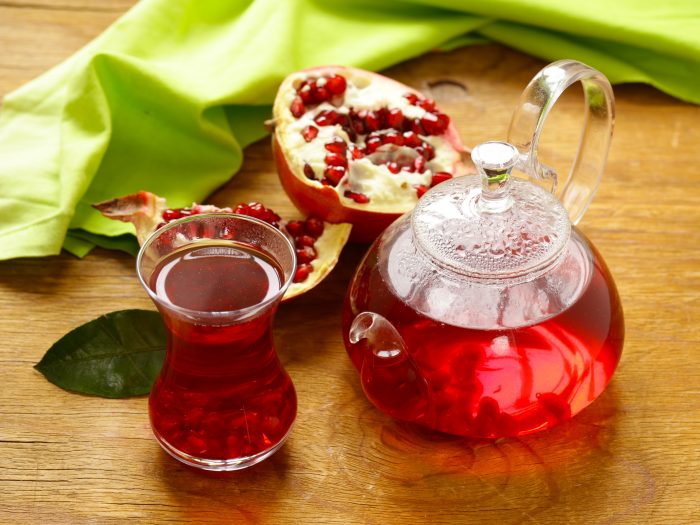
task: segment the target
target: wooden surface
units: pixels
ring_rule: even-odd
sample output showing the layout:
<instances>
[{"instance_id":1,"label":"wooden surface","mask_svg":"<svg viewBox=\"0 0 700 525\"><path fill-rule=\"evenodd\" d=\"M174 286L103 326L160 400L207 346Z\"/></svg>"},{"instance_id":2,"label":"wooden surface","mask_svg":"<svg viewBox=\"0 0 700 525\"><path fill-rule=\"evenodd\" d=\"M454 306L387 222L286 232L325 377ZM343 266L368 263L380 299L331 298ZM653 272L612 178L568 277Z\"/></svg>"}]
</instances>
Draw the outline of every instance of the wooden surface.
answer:
<instances>
[{"instance_id":1,"label":"wooden surface","mask_svg":"<svg viewBox=\"0 0 700 525\"><path fill-rule=\"evenodd\" d=\"M82 261L68 256L0 262L0 378L0 523L153 523L157 522L228 523L612 523L639 524L700 523L700 232L699 108L681 103L645 86L617 86L617 125L608 169L598 195L580 226L601 250L617 281L626 314L627 336L621 364L607 392L573 421L540 435L489 442L437 436L394 422L373 409L363 396L340 339L340 311L343 294L364 247L349 247L331 277L313 292L281 308L275 326L279 354L298 388L299 412L293 435L279 453L253 469L228 476L205 475L181 466L162 452L148 430L147 399L106 400L67 393L50 384L31 367L54 341L74 327L110 310L152 307L136 280L133 258L99 249ZM440 78L458 80L467 90L439 84L432 92L453 117L468 144L503 136L519 92L543 63L497 46L484 46L420 58L393 68L387 74L424 90ZM0 0L0 96L36 76L94 37L131 4L131 0ZM244 170L210 202L228 205L255 196L284 213L293 211L278 186L267 140L248 148ZM548 133L552 162L562 161L578 137L580 107L574 97L567 97L557 112L557 131Z\"/></svg>"}]
</instances>

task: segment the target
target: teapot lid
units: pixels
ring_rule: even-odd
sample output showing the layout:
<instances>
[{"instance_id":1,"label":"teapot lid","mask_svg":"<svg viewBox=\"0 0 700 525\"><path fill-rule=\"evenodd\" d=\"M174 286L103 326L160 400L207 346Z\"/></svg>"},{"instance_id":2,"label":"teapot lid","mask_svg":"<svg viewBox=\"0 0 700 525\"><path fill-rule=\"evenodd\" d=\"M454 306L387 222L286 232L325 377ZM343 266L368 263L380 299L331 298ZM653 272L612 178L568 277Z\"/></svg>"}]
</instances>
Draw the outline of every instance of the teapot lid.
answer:
<instances>
[{"instance_id":1,"label":"teapot lid","mask_svg":"<svg viewBox=\"0 0 700 525\"><path fill-rule=\"evenodd\" d=\"M472 149L472 158L479 175L458 177L437 186L421 198L413 213L412 226L415 238L422 251L440 265L466 276L487 280L530 278L547 268L562 252L570 236L571 224L566 210L553 194L533 183L511 177L511 171L520 159L519 151L512 145L505 142L486 142Z\"/></svg>"}]
</instances>

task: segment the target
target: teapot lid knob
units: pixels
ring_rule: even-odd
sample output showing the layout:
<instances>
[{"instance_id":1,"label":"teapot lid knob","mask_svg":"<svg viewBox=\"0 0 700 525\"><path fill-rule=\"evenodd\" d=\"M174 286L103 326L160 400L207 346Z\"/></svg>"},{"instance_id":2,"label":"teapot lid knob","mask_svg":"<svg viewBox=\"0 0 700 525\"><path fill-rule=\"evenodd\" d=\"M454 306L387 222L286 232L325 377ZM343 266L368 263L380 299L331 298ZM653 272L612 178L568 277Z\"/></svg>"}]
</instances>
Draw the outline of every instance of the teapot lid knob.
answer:
<instances>
[{"instance_id":1,"label":"teapot lid knob","mask_svg":"<svg viewBox=\"0 0 700 525\"><path fill-rule=\"evenodd\" d=\"M492 141L480 144L473 149L471 154L472 160L481 179L482 191L478 202L479 210L485 213L499 213L508 210L513 204L513 199L509 191L511 183L511 172L518 162L520 156L516 147L506 142Z\"/></svg>"}]
</instances>

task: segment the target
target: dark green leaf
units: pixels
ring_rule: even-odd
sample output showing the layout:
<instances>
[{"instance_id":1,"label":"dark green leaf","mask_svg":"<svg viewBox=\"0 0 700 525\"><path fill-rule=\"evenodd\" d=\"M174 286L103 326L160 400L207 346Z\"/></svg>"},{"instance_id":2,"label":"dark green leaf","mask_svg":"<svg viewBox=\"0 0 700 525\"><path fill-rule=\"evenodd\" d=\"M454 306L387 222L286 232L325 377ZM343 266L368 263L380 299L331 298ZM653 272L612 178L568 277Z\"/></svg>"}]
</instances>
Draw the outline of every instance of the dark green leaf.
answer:
<instances>
[{"instance_id":1,"label":"dark green leaf","mask_svg":"<svg viewBox=\"0 0 700 525\"><path fill-rule=\"evenodd\" d=\"M160 316L157 312L144 310L123 310L104 315L71 331L54 344L35 367L51 382L67 390L111 398L119 398L147 394L159 372L164 359L166 343L166 331Z\"/></svg>"}]
</instances>

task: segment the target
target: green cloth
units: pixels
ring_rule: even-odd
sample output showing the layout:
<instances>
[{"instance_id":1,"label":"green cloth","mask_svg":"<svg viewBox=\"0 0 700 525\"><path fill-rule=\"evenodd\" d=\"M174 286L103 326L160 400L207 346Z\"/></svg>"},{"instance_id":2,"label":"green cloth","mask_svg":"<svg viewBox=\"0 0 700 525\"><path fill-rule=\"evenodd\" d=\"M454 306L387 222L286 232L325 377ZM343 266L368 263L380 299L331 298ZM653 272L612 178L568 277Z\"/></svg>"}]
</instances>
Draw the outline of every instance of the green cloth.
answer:
<instances>
[{"instance_id":1,"label":"green cloth","mask_svg":"<svg viewBox=\"0 0 700 525\"><path fill-rule=\"evenodd\" d=\"M7 96L0 116L0 259L56 254L62 246L82 257L95 243L132 252L134 248L130 225L104 219L89 204L144 189L165 196L173 207L201 200L240 168L243 147L266 135L263 126L279 82L292 71L320 64L345 64L376 70L440 47L449 48L490 39L549 60L574 57L602 70L614 82L647 82L683 100L700 103L700 1L682 0L667 3L656 0L589 0L585 2L553 0L424 0L402 1L332 0L143 0L96 39L59 66Z\"/></svg>"}]
</instances>

